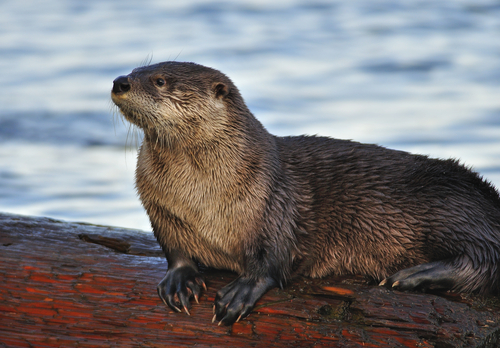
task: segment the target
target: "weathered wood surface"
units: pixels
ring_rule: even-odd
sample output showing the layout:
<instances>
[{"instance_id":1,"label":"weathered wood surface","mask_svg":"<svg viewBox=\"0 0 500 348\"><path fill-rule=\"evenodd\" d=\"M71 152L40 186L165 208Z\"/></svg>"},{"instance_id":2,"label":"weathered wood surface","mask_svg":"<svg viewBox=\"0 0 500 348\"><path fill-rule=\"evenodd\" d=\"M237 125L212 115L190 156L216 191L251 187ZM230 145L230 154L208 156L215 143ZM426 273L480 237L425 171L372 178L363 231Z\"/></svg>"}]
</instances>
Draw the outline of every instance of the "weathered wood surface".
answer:
<instances>
[{"instance_id":1,"label":"weathered wood surface","mask_svg":"<svg viewBox=\"0 0 500 348\"><path fill-rule=\"evenodd\" d=\"M281 347L496 347L500 336L500 308L497 298L479 298L450 295L404 293L367 285L361 277L331 277L321 280L297 279L284 290L273 290L263 297L254 312L245 320L230 327L212 324L212 304L216 291L235 277L231 272L205 271L208 289L200 298L200 304L194 304L190 315L172 312L157 297L156 286L163 276L167 266L153 235L132 230L5 214L0 214L0 347L104 347L108 346L181 347L187 346L208 347Z\"/></svg>"}]
</instances>

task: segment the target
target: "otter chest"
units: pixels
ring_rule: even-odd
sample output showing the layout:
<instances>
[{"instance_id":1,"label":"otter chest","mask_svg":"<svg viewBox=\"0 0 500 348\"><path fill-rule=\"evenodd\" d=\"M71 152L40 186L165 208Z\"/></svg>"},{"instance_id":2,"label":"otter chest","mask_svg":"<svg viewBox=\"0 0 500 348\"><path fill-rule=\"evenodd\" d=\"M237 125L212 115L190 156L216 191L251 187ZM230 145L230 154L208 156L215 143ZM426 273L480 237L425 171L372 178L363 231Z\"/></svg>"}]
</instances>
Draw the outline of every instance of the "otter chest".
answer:
<instances>
[{"instance_id":1,"label":"otter chest","mask_svg":"<svg viewBox=\"0 0 500 348\"><path fill-rule=\"evenodd\" d=\"M184 233L189 233L193 236L183 236L183 239L199 240L224 253L232 254L232 250L237 249L241 239L235 233L242 227L238 217L237 210L238 205L231 201L231 195L227 194L228 189L223 179L213 173L198 170L181 158L164 158L160 159L153 157L141 149L136 174L136 186L144 206L153 205L156 210L169 212L189 227L188 231L170 230L169 234ZM172 239L177 236L171 235Z\"/></svg>"}]
</instances>

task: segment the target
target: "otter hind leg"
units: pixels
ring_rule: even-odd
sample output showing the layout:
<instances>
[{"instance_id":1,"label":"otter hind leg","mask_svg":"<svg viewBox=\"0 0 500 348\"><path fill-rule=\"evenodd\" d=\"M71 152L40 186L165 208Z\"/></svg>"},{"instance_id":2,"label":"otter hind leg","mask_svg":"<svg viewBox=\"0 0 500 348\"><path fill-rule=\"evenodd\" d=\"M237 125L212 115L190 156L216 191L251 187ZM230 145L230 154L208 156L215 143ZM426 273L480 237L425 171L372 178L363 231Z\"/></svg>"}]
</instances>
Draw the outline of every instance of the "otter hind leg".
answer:
<instances>
[{"instance_id":1,"label":"otter hind leg","mask_svg":"<svg viewBox=\"0 0 500 348\"><path fill-rule=\"evenodd\" d=\"M391 287L398 290L416 290L425 291L431 289L449 290L454 288L457 283L457 271L446 261L436 261L404 269L385 279L378 285L382 286Z\"/></svg>"}]
</instances>

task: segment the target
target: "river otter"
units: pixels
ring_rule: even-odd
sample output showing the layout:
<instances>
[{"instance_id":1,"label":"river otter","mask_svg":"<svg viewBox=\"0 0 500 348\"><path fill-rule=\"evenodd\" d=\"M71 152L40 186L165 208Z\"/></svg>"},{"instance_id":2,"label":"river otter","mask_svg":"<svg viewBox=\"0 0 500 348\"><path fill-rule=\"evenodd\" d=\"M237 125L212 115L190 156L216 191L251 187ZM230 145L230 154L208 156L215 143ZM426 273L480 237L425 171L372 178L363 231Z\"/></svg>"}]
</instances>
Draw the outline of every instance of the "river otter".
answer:
<instances>
[{"instance_id":1,"label":"river otter","mask_svg":"<svg viewBox=\"0 0 500 348\"><path fill-rule=\"evenodd\" d=\"M143 129L144 139L139 152L136 174L136 186L141 200L150 218L153 231L166 255L169 270L158 286L159 297L174 310L188 312L191 296L197 300L204 283L195 261L212 267L231 270L240 274L237 279L217 292L214 307L214 319L227 325L247 316L258 299L271 288L284 285L294 273L318 278L330 274L364 274L386 286L404 290L446 289L462 292L495 293L499 289L500 221L500 198L493 186L478 175L454 160L440 160L355 142L314 136L279 137L271 135L250 112L233 82L219 71L192 63L165 62L135 69L128 75L114 79L112 98L127 120Z\"/></svg>"}]
</instances>

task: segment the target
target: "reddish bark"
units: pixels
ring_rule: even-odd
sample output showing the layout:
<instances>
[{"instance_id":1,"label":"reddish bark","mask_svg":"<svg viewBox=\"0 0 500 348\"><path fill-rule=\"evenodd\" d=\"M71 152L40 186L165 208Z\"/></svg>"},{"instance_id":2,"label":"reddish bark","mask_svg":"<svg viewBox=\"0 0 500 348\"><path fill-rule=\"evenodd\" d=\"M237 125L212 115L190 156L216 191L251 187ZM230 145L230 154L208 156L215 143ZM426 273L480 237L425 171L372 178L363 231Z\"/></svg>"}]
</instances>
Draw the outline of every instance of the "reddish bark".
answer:
<instances>
[{"instance_id":1,"label":"reddish bark","mask_svg":"<svg viewBox=\"0 0 500 348\"><path fill-rule=\"evenodd\" d=\"M167 266L159 247L151 234L117 228L62 222L50 219L0 214L0 347L57 347L61 346L100 347L113 346L178 347L195 345L199 347L220 346L244 347L251 346L282 347L435 347L495 347L500 337L499 299L445 294L439 295L397 292L367 285L361 277L330 277L319 280L298 278L284 290L272 290L261 299L248 319L229 327L212 324L212 304L216 291L236 276L228 272L205 271L208 289L200 298L200 304L193 304L191 316L171 311L157 297L156 286L163 276Z\"/></svg>"}]
</instances>

